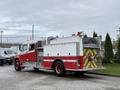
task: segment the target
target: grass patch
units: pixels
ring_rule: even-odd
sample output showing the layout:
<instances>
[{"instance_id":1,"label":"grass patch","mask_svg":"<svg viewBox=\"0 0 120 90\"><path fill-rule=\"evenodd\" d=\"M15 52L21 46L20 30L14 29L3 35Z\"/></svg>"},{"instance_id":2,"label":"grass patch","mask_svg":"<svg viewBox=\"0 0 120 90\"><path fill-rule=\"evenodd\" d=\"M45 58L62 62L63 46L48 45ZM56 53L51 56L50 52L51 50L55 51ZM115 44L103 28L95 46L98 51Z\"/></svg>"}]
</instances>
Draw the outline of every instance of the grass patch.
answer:
<instances>
[{"instance_id":1,"label":"grass patch","mask_svg":"<svg viewBox=\"0 0 120 90\"><path fill-rule=\"evenodd\" d=\"M98 73L106 74L115 75L119 75L120 77L120 64L106 64L103 66L107 69L103 70L95 71Z\"/></svg>"}]
</instances>

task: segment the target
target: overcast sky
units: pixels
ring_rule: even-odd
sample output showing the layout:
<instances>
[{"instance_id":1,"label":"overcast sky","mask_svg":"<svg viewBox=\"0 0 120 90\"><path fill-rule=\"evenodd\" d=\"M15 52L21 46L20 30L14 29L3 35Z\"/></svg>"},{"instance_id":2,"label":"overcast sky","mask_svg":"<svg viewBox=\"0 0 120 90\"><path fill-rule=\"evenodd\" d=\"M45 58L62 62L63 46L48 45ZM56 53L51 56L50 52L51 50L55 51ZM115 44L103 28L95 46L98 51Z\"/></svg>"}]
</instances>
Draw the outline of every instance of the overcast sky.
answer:
<instances>
[{"instance_id":1,"label":"overcast sky","mask_svg":"<svg viewBox=\"0 0 120 90\"><path fill-rule=\"evenodd\" d=\"M82 31L89 35L89 36L92 35L92 32L95 31L104 37L107 32L111 35L112 38L116 38L116 31L120 26L120 0L0 0L0 30L4 31L3 35L4 39L4 41L14 41L18 42L25 40L30 37L31 33L31 27L33 23L35 26L35 36L38 37L44 36L61 35L69 35L78 31ZM7 37L9 38L4 38Z\"/></svg>"}]
</instances>

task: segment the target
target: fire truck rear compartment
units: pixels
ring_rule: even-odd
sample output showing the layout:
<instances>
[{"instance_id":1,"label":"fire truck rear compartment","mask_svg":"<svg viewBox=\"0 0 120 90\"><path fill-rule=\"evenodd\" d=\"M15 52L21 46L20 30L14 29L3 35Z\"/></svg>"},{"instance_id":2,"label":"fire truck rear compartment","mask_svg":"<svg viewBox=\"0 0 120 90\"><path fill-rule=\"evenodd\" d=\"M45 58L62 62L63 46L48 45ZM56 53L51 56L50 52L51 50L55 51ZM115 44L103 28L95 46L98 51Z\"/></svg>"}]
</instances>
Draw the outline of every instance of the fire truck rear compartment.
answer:
<instances>
[{"instance_id":1,"label":"fire truck rear compartment","mask_svg":"<svg viewBox=\"0 0 120 90\"><path fill-rule=\"evenodd\" d=\"M86 37L88 38L83 38L84 47L83 51L84 53L83 64L84 62L83 67L83 69L86 70L98 69L102 68L102 63L100 57L100 44L98 40L99 39L92 38Z\"/></svg>"}]
</instances>

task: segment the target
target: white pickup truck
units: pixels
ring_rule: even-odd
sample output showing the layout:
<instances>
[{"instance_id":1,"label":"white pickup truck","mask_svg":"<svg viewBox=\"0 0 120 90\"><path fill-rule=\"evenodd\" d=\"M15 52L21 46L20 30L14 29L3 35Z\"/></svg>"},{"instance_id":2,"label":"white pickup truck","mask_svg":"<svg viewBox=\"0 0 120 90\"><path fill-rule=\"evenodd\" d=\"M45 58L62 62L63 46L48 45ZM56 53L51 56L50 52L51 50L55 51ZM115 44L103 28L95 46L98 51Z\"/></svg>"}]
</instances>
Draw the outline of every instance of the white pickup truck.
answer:
<instances>
[{"instance_id":1,"label":"white pickup truck","mask_svg":"<svg viewBox=\"0 0 120 90\"><path fill-rule=\"evenodd\" d=\"M0 65L2 66L7 63L10 65L12 65L14 59L16 54L15 55L14 51L9 48L0 48Z\"/></svg>"}]
</instances>

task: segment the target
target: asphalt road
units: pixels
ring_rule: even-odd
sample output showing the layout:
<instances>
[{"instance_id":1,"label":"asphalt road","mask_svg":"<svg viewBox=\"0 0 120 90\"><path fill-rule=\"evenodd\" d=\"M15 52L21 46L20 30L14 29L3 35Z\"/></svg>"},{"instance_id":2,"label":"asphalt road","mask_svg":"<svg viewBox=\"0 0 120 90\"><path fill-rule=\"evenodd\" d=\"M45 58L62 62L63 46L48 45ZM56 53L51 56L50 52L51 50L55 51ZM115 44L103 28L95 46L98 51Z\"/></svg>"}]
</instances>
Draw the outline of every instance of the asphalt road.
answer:
<instances>
[{"instance_id":1,"label":"asphalt road","mask_svg":"<svg viewBox=\"0 0 120 90\"><path fill-rule=\"evenodd\" d=\"M77 77L72 75L68 75L64 77L59 77L55 76L52 72L45 72L41 71L37 72L30 70L26 70L19 72L17 72L15 71L13 66L10 66L6 65L2 67L0 67L0 90L120 90L120 78L116 77L112 77L102 76L98 75L86 74L83 76Z\"/></svg>"}]
</instances>

